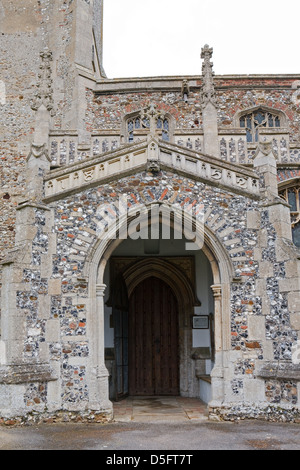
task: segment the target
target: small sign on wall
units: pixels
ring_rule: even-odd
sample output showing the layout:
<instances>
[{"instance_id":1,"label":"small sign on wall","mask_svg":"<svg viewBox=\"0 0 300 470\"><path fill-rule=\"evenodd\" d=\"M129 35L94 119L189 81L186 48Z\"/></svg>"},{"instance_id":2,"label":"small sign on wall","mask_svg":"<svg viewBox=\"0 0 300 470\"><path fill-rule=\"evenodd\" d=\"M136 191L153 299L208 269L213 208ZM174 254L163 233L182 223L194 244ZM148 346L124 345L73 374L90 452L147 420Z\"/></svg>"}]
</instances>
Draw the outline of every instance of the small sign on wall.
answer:
<instances>
[{"instance_id":1,"label":"small sign on wall","mask_svg":"<svg viewBox=\"0 0 300 470\"><path fill-rule=\"evenodd\" d=\"M193 319L193 328L196 329L209 329L209 316L194 316Z\"/></svg>"}]
</instances>

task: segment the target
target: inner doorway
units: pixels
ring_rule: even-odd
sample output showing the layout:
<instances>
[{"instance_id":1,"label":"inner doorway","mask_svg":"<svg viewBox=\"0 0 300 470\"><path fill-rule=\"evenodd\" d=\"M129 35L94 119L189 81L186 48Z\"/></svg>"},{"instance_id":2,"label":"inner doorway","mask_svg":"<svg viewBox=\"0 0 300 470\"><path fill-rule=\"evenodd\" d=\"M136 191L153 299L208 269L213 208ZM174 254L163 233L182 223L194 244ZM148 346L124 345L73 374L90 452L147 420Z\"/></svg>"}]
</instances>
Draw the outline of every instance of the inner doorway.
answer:
<instances>
[{"instance_id":1,"label":"inner doorway","mask_svg":"<svg viewBox=\"0 0 300 470\"><path fill-rule=\"evenodd\" d=\"M152 276L143 280L136 286L131 295L129 301L129 395L134 396L153 396L162 395L175 396L179 395L179 342L178 309L177 300L171 287L166 282L156 277Z\"/></svg>"},{"instance_id":2,"label":"inner doorway","mask_svg":"<svg viewBox=\"0 0 300 470\"><path fill-rule=\"evenodd\" d=\"M178 375L178 383L162 393L180 396L189 397L208 397L210 385L205 382L199 394L199 380L195 373L195 366L201 365L201 373L208 376L212 368L213 352L209 358L207 353L212 350L210 346L210 328L193 329L193 316L206 315L213 310L213 299L209 288L212 284L207 258L202 252L186 253L180 245L181 240L176 240L173 251L170 250L171 244L169 240L160 240L160 256L152 255L145 256L144 244L140 241L125 240L114 253L107 265L104 280L107 287L105 301L105 361L109 376L109 393L110 399L117 402L128 396L159 396L158 387L152 384L143 389L135 386L129 390L129 374L131 384L140 379L131 375L132 369L153 369L153 361L140 368L134 358L131 349L129 365L129 350L136 342L142 344L144 349L136 356L142 358L143 350L152 346L162 350L163 358L169 357L164 353L164 345L170 342L174 347L168 355L172 357L171 365ZM174 313L171 322L168 316L164 317L166 331L170 331L171 336L162 346L151 332L144 338L129 325L129 316L133 310L143 326L145 318L152 317L147 311L150 307L149 302L154 299L156 294L160 304L162 304L161 298L168 298L171 294L172 301L168 300L168 306L173 305ZM155 361L155 350L151 350L150 358ZM162 294L157 286L151 287L154 282L159 282ZM173 327L177 328L177 335L172 336ZM153 342L149 346L146 339ZM149 278L157 278L150 282ZM167 368L163 363L162 368Z\"/></svg>"}]
</instances>

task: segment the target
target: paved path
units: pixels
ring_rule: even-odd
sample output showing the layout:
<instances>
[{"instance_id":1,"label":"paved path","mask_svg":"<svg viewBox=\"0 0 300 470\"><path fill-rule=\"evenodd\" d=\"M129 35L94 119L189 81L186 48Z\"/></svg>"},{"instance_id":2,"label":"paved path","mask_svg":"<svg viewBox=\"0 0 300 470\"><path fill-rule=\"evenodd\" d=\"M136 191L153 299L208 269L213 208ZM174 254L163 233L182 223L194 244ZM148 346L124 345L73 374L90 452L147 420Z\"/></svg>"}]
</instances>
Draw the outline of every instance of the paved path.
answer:
<instances>
[{"instance_id":1,"label":"paved path","mask_svg":"<svg viewBox=\"0 0 300 470\"><path fill-rule=\"evenodd\" d=\"M207 405L195 398L173 397L130 397L114 404L114 418L116 422L145 422L145 420L148 422L186 422L192 420L201 420L208 421Z\"/></svg>"}]
</instances>

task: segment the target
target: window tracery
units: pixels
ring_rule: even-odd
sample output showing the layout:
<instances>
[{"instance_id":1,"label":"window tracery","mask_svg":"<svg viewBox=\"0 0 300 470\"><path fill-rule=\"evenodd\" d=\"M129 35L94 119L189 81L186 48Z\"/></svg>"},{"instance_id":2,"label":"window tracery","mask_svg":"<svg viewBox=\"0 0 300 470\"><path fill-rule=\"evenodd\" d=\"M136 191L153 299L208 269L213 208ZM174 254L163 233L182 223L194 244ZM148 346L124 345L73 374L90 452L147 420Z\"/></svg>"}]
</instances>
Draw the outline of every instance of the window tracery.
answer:
<instances>
[{"instance_id":1,"label":"window tracery","mask_svg":"<svg viewBox=\"0 0 300 470\"><path fill-rule=\"evenodd\" d=\"M250 143L258 142L259 130L261 128L280 128L282 124L280 115L275 112L263 109L264 108L259 108L254 111L245 113L241 115L239 120L240 128L244 128L246 130L247 142Z\"/></svg>"},{"instance_id":2,"label":"window tracery","mask_svg":"<svg viewBox=\"0 0 300 470\"><path fill-rule=\"evenodd\" d=\"M291 185L280 191L280 196L282 196L290 206L291 220L292 231L293 241L296 246L300 248L300 181L295 184L295 182Z\"/></svg>"},{"instance_id":3,"label":"window tracery","mask_svg":"<svg viewBox=\"0 0 300 470\"><path fill-rule=\"evenodd\" d=\"M142 136L150 131L152 125L155 129L155 131L164 141L169 142L170 140L170 121L168 117L162 113L156 110L155 107L149 107L149 109L145 110L141 113L137 115L131 117L127 119L126 123L127 137L128 142L130 143L134 142L136 136Z\"/></svg>"}]
</instances>

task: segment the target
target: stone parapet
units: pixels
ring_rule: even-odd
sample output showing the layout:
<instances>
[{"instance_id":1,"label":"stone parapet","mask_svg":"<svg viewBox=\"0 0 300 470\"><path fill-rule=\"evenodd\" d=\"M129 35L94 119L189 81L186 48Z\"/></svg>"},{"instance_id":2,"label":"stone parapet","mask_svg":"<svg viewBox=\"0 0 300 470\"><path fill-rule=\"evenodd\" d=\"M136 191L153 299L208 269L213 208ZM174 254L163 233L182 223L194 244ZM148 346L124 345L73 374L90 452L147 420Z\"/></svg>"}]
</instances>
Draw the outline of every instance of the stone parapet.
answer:
<instances>
[{"instance_id":1,"label":"stone parapet","mask_svg":"<svg viewBox=\"0 0 300 470\"><path fill-rule=\"evenodd\" d=\"M158 169L162 167L179 174L192 176L200 181L208 181L215 186L227 188L235 192L257 198L259 194L259 183L257 175L253 170L236 165L223 162L214 157L183 148L173 144L154 140L149 142L145 140L132 146L127 146L97 157L62 168L50 171L45 177L45 194L46 200L64 196L69 193L73 193L82 189L104 183L108 180L118 178L147 168L147 165L155 160ZM155 156L153 161L153 146L155 146Z\"/></svg>"}]
</instances>

